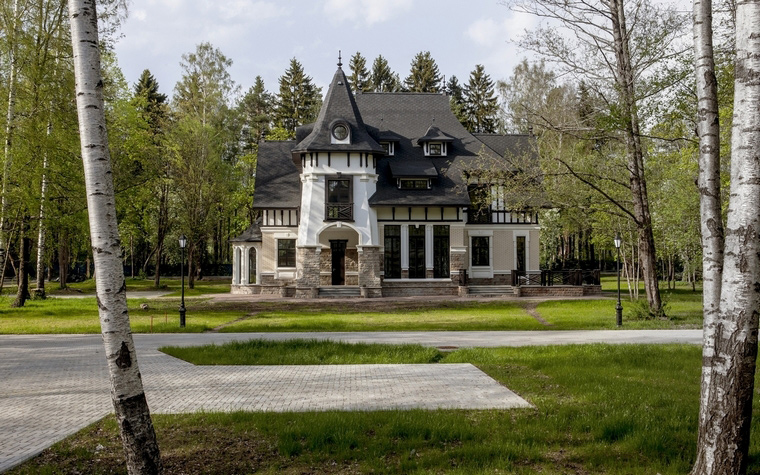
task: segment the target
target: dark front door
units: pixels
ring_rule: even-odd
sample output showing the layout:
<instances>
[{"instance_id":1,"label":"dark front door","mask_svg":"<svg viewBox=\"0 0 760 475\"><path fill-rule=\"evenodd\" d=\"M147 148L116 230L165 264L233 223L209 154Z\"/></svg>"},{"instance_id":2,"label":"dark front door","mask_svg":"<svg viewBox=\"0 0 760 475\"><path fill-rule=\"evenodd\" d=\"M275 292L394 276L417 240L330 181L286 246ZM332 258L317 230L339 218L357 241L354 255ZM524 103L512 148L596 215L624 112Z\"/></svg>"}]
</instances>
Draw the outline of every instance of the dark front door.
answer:
<instances>
[{"instance_id":1,"label":"dark front door","mask_svg":"<svg viewBox=\"0 0 760 475\"><path fill-rule=\"evenodd\" d=\"M345 285L345 255L347 240L330 240L331 247L332 263L332 285Z\"/></svg>"},{"instance_id":2,"label":"dark front door","mask_svg":"<svg viewBox=\"0 0 760 475\"><path fill-rule=\"evenodd\" d=\"M516 264L517 270L522 272L526 271L526 240L525 236L516 236Z\"/></svg>"}]
</instances>

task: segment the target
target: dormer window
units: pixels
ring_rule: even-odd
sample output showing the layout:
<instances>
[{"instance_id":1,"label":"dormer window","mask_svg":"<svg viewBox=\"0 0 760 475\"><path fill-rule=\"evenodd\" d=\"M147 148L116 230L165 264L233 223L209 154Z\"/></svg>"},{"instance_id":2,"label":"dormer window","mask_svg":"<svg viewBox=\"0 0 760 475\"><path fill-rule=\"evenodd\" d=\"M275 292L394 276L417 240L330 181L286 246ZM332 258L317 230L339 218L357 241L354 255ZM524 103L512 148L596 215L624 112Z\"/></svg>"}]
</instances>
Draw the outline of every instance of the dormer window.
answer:
<instances>
[{"instance_id":1,"label":"dormer window","mask_svg":"<svg viewBox=\"0 0 760 475\"><path fill-rule=\"evenodd\" d=\"M442 143L440 142L431 142L427 144L428 154L430 156L439 156L444 155L444 148Z\"/></svg>"},{"instance_id":2,"label":"dormer window","mask_svg":"<svg viewBox=\"0 0 760 475\"><path fill-rule=\"evenodd\" d=\"M392 142L380 142L380 144L383 148L386 156L393 156L395 153L395 144Z\"/></svg>"},{"instance_id":3,"label":"dormer window","mask_svg":"<svg viewBox=\"0 0 760 475\"><path fill-rule=\"evenodd\" d=\"M350 144L350 129L348 124L343 122L339 122L332 126L331 133L331 144Z\"/></svg>"},{"instance_id":4,"label":"dormer window","mask_svg":"<svg viewBox=\"0 0 760 475\"><path fill-rule=\"evenodd\" d=\"M429 179L416 179L402 178L398 180L398 188L402 190L426 190L431 188Z\"/></svg>"}]
</instances>

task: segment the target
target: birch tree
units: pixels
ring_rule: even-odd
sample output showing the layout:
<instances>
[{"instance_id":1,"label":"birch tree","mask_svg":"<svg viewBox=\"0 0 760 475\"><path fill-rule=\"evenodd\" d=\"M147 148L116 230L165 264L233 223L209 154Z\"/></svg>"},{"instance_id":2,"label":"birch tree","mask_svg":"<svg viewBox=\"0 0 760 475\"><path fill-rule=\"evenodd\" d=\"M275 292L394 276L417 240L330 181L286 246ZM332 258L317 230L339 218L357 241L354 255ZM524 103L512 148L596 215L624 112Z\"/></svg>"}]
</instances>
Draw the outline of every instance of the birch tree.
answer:
<instances>
[{"instance_id":1,"label":"birch tree","mask_svg":"<svg viewBox=\"0 0 760 475\"><path fill-rule=\"evenodd\" d=\"M96 273L96 288L102 334L111 382L111 395L126 455L128 474L155 474L163 472L159 451L144 391L131 332L126 302L125 282L121 262L122 255L117 225L113 183L106 130L98 37L98 25L95 0L68 0L76 82L76 97L82 158L84 166L91 239Z\"/></svg>"},{"instance_id":2,"label":"birch tree","mask_svg":"<svg viewBox=\"0 0 760 475\"><path fill-rule=\"evenodd\" d=\"M694 33L699 106L700 162L700 188L703 229L705 285L704 308L703 367L697 457L692 474L707 474L746 473L749 460L748 456L758 337L758 309L760 305L760 188L760 163L757 159L757 151L760 146L760 83L757 79L760 63L760 1L736 2L736 9L734 106L731 141L730 196L724 237L720 229L719 168L717 100L712 34L712 6L710 0L694 0Z\"/></svg>"},{"instance_id":3,"label":"birch tree","mask_svg":"<svg viewBox=\"0 0 760 475\"><path fill-rule=\"evenodd\" d=\"M674 10L656 6L648 0L595 0L591 1L561 0L504 0L505 4L517 11L524 12L552 22L526 34L519 43L522 47L534 51L555 64L563 73L583 78L596 95L604 98L610 124L609 139L619 143L624 152L624 160L614 166L626 171L631 212L621 206L621 210L634 222L638 231L638 245L650 314L658 315L662 314L662 303L657 282L655 245L646 176L646 157L642 126L641 110L647 100L654 100L668 83L648 79L667 61L681 53L675 45L680 37L684 18Z\"/></svg>"}]
</instances>

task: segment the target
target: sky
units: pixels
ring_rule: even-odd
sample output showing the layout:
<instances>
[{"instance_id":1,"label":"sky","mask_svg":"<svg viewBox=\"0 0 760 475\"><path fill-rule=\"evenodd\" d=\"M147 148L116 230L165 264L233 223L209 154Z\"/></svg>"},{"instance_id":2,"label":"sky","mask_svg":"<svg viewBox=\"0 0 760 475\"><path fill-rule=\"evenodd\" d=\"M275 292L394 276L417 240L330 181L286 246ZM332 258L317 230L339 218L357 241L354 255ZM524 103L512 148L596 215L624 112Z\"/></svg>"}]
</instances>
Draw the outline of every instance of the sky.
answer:
<instances>
[{"instance_id":1,"label":"sky","mask_svg":"<svg viewBox=\"0 0 760 475\"><path fill-rule=\"evenodd\" d=\"M342 52L345 73L349 74L349 57L358 51L367 59L368 69L376 56L383 55L402 80L408 75L412 58L421 51L430 51L443 76L455 75L464 84L477 63L482 64L493 80L507 79L518 62L529 53L519 51L514 42L525 30L538 24L531 16L513 13L497 0L158 0L131 0L128 17L121 28L121 37L115 46L118 62L128 82L134 84L144 69L149 69L158 80L161 92L171 96L175 85L182 75L180 64L182 54L193 52L200 42L209 42L234 62L229 73L243 93L252 86L257 75L261 76L268 91L277 93L279 77L284 73L293 57L299 60L313 80L325 92L337 67L338 51Z\"/></svg>"}]
</instances>

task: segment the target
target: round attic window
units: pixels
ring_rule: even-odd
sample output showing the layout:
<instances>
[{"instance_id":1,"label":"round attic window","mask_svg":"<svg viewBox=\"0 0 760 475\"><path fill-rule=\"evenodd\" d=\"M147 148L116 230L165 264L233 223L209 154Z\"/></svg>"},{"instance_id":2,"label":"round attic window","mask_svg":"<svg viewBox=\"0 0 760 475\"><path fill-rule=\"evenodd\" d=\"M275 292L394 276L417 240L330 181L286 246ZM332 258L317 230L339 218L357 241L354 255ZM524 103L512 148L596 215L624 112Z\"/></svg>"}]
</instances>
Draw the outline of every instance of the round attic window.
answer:
<instances>
[{"instance_id":1,"label":"round attic window","mask_svg":"<svg viewBox=\"0 0 760 475\"><path fill-rule=\"evenodd\" d=\"M340 141L345 140L348 136L348 129L346 125L342 124L338 124L333 127L332 132L334 138Z\"/></svg>"}]
</instances>

